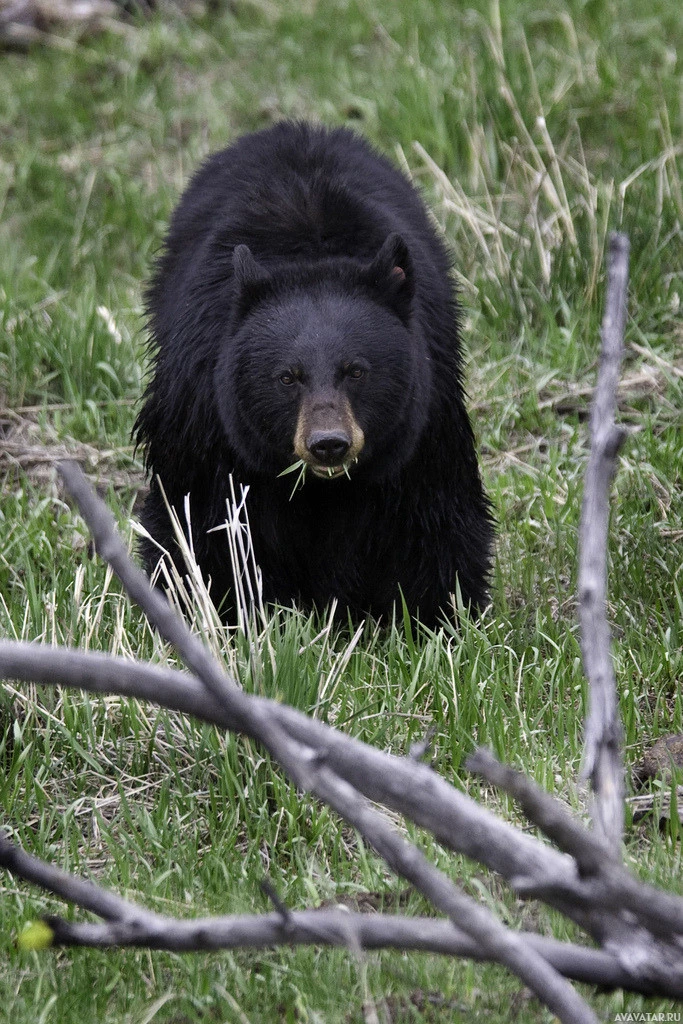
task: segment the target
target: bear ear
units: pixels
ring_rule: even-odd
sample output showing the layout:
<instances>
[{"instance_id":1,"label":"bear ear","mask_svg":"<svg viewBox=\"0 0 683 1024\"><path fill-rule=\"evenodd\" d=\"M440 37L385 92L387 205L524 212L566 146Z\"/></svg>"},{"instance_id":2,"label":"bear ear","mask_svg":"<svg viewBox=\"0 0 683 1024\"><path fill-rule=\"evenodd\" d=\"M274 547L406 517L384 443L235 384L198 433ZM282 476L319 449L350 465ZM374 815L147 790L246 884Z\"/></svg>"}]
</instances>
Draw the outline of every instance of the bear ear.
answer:
<instances>
[{"instance_id":1,"label":"bear ear","mask_svg":"<svg viewBox=\"0 0 683 1024\"><path fill-rule=\"evenodd\" d=\"M261 268L247 245L242 244L235 247L233 254L233 271L235 286L235 303L237 316L241 318L263 295L267 290L270 280L268 273Z\"/></svg>"},{"instance_id":2,"label":"bear ear","mask_svg":"<svg viewBox=\"0 0 683 1024\"><path fill-rule=\"evenodd\" d=\"M380 299L388 305L405 321L409 320L414 290L413 267L406 243L398 233L392 233L387 238L366 270L366 279L379 294Z\"/></svg>"},{"instance_id":3,"label":"bear ear","mask_svg":"<svg viewBox=\"0 0 683 1024\"><path fill-rule=\"evenodd\" d=\"M258 264L254 258L250 249L247 245L241 244L235 247L233 253L233 270L236 283L240 288L247 284L253 283L260 278L261 274Z\"/></svg>"}]
</instances>

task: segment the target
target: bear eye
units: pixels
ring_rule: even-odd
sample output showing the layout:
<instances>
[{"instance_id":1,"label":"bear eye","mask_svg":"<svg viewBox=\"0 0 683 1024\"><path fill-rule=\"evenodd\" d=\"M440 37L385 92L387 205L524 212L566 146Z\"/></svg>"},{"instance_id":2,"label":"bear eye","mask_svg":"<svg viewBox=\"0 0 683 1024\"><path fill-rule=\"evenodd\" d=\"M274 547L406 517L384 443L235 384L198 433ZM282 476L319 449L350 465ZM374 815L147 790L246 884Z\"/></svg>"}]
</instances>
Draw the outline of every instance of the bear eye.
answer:
<instances>
[{"instance_id":1,"label":"bear eye","mask_svg":"<svg viewBox=\"0 0 683 1024\"><path fill-rule=\"evenodd\" d=\"M280 375L279 379L280 383L286 386L290 386L294 384L295 380L294 375L290 372L285 372Z\"/></svg>"},{"instance_id":2,"label":"bear eye","mask_svg":"<svg viewBox=\"0 0 683 1024\"><path fill-rule=\"evenodd\" d=\"M365 374L365 370L361 366L355 365L351 365L346 368L346 375L350 378L354 380L358 380L362 378Z\"/></svg>"}]
</instances>

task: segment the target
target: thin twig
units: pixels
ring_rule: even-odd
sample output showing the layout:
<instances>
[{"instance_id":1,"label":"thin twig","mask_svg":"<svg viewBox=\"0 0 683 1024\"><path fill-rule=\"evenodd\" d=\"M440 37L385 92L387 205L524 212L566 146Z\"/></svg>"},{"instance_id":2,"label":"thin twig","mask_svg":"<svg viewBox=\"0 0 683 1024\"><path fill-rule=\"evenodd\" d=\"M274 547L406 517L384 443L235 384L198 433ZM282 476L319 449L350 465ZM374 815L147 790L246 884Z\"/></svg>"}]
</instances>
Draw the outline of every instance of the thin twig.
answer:
<instances>
[{"instance_id":1,"label":"thin twig","mask_svg":"<svg viewBox=\"0 0 683 1024\"><path fill-rule=\"evenodd\" d=\"M683 936L683 898L664 892L632 878L599 836L586 830L569 812L567 808L525 775L498 761L488 749L480 748L467 760L468 767L517 800L528 819L535 824L564 851L573 857L587 886L583 896L586 904L608 911L622 910L629 919L645 926L655 935L676 941ZM549 895L547 878L538 886L524 879L517 881L515 887L526 896L540 894ZM609 916L602 917L602 934L610 935ZM555 887L564 888L566 883L559 877L552 880ZM576 898L573 885L570 898Z\"/></svg>"},{"instance_id":2,"label":"thin twig","mask_svg":"<svg viewBox=\"0 0 683 1024\"><path fill-rule=\"evenodd\" d=\"M95 884L49 864L27 853L9 840L0 831L0 865L15 875L61 897L67 901L96 914L106 921L119 923L134 924L141 918L145 918L145 924L149 927L156 918L154 914L125 900Z\"/></svg>"}]
</instances>

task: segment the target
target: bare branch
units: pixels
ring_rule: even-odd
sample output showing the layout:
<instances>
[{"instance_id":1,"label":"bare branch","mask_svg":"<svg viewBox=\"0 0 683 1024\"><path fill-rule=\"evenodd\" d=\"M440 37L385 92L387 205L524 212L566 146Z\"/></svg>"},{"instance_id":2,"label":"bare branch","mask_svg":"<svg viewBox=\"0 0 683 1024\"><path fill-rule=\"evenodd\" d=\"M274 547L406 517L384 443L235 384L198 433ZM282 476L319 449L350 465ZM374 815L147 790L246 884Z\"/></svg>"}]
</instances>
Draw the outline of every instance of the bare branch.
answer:
<instances>
[{"instance_id":1,"label":"bare branch","mask_svg":"<svg viewBox=\"0 0 683 1024\"><path fill-rule=\"evenodd\" d=\"M581 876L603 871L611 859L601 842L581 827L562 805L533 782L495 760L487 750L472 755L471 768L519 800L527 816L581 866L578 875L571 860L497 818L423 764L378 751L288 707L257 697L248 697L256 706L265 705L294 740L319 753L326 765L374 802L383 803L433 832L448 847L488 866L527 893L543 889L553 906L552 889L574 905L569 912L583 921L598 897L595 886L588 886ZM0 641L0 677L46 684L78 687L87 691L134 697L194 716L218 727L235 729L235 718L190 675L93 652L43 647L34 644ZM630 914L637 913L640 902L649 919L654 914L665 923L666 931L683 933L683 899L647 887L642 901L636 900L633 891L623 898ZM614 892L607 895L615 911ZM256 733L250 730L245 733L255 739Z\"/></svg>"},{"instance_id":2,"label":"bare branch","mask_svg":"<svg viewBox=\"0 0 683 1024\"><path fill-rule=\"evenodd\" d=\"M479 747L467 760L467 767L510 795L519 803L527 818L541 829L559 848L573 857L582 876L593 876L602 872L607 861L612 860L609 848L597 837L586 831L570 813L566 807L526 776L497 760L490 750Z\"/></svg>"},{"instance_id":3,"label":"bare branch","mask_svg":"<svg viewBox=\"0 0 683 1024\"><path fill-rule=\"evenodd\" d=\"M515 798L529 820L537 826L562 849L573 857L586 881L584 896L587 904L613 911L622 910L632 920L636 920L657 935L667 939L683 935L683 898L659 890L635 879L625 870L599 837L585 829L569 812L566 807L526 776L499 762L489 750L480 747L468 760L468 767ZM527 895L549 894L547 884L540 890L532 884L515 885L517 889ZM609 934L608 918L602 917L603 933ZM563 887L563 879L553 879L554 887ZM566 893L569 898L575 898L574 887Z\"/></svg>"},{"instance_id":4,"label":"bare branch","mask_svg":"<svg viewBox=\"0 0 683 1024\"><path fill-rule=\"evenodd\" d=\"M106 921L130 924L142 918L148 928L157 916L141 908L136 907L116 895L105 890L94 883L79 878L30 855L10 841L0 831L0 866L4 867L15 876L30 882L60 897L69 902L95 913Z\"/></svg>"},{"instance_id":5,"label":"bare branch","mask_svg":"<svg viewBox=\"0 0 683 1024\"><path fill-rule=\"evenodd\" d=\"M465 895L444 875L430 864L418 849L400 838L370 807L351 786L340 780L330 772L320 769L317 785L310 783L307 787L337 811L365 837L395 872L406 879L459 927L478 943L487 956L506 966L530 987L562 1021L580 1022L597 1020L587 1005L558 973L516 933L502 925L490 911Z\"/></svg>"},{"instance_id":6,"label":"bare branch","mask_svg":"<svg viewBox=\"0 0 683 1024\"><path fill-rule=\"evenodd\" d=\"M0 833L0 864L12 874L103 918L107 924L75 923L53 915L45 919L52 933L51 945L72 945L102 947L137 946L180 952L268 946L285 943L293 945L312 944L378 949L382 948L409 949L486 960L491 959L471 937L448 921L378 914L368 915L341 909L294 912L283 905L267 882L262 886L278 907L275 915L240 915L183 920L160 915L115 895L92 882L80 879L24 852ZM565 977L606 987L618 987L649 994L652 986L634 977L620 965L618 958L598 950L591 950L528 933L519 933L521 938Z\"/></svg>"},{"instance_id":7,"label":"bare branch","mask_svg":"<svg viewBox=\"0 0 683 1024\"><path fill-rule=\"evenodd\" d=\"M54 933L54 944L108 947L135 945L178 952L203 951L233 948L262 948L282 944L348 946L350 937L361 949L390 949L420 951L480 960L489 960L473 940L449 921L382 914L364 914L343 909L289 911L286 926L279 912L266 915L198 919L187 921L169 920L168 930L158 926L143 934L126 924L97 924L69 922L54 918L47 919ZM540 936L530 932L519 932L520 936L563 975L574 980L607 988L620 988L644 994L653 994L652 986L644 981L636 981L619 963L618 958L600 950L589 949Z\"/></svg>"},{"instance_id":8,"label":"bare branch","mask_svg":"<svg viewBox=\"0 0 683 1024\"><path fill-rule=\"evenodd\" d=\"M198 639L194 637L184 621L177 616L166 599L159 590L152 588L145 573L133 564L117 531L115 522L107 507L94 491L77 463L70 461L63 461L57 464L57 470L70 494L76 503L94 539L96 551L118 576L130 598L141 608L162 636L176 648L185 663L219 701L223 701L239 716L243 695L236 682L225 673Z\"/></svg>"},{"instance_id":9,"label":"bare branch","mask_svg":"<svg viewBox=\"0 0 683 1024\"><path fill-rule=\"evenodd\" d=\"M618 708L617 692L610 651L610 632L606 614L606 567L609 512L609 488L616 469L616 459L624 434L614 423L626 310L629 245L626 235L613 234L610 239L606 304L602 330L602 344L598 377L591 413L591 449L586 473L579 542L579 601L584 668L590 685L590 705L587 719L582 776L590 779L594 793L594 827L617 855L620 851L623 826L624 781L621 750L622 732Z\"/></svg>"}]
</instances>

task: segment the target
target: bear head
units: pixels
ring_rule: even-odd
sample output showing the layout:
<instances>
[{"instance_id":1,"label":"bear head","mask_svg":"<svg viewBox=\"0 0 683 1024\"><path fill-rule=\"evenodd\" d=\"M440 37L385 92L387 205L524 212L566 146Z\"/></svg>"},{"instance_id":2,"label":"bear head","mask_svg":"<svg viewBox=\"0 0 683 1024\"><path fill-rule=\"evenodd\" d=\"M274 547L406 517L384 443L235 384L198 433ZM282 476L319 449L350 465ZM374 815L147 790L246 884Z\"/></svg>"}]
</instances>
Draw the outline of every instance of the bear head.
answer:
<instances>
[{"instance_id":1,"label":"bear head","mask_svg":"<svg viewBox=\"0 0 683 1024\"><path fill-rule=\"evenodd\" d=\"M311 263L256 260L247 245L236 246L233 257L234 288L232 324L222 340L214 374L215 395L221 421L231 447L250 472L278 475L299 459L319 478L329 480L345 477L379 480L395 473L411 458L427 419L431 380L431 366L427 346L413 311L416 300L414 273L407 247L400 235L390 235L370 262L339 256Z\"/></svg>"}]
</instances>

